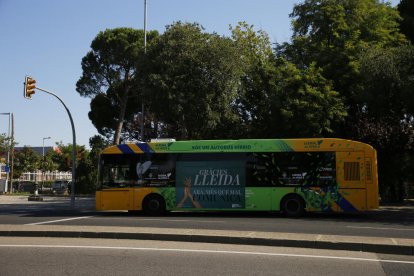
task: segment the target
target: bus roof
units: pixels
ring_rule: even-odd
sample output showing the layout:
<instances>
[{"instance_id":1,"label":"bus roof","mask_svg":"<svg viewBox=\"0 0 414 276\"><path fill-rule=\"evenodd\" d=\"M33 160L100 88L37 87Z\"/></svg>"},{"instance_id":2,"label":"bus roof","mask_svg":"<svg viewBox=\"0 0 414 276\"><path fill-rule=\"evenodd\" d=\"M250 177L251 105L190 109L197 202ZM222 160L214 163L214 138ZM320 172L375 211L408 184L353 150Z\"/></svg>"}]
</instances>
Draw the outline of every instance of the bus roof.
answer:
<instances>
[{"instance_id":1,"label":"bus roof","mask_svg":"<svg viewBox=\"0 0 414 276\"><path fill-rule=\"evenodd\" d=\"M302 138L300 139L252 139L230 140L196 140L182 141L160 142L151 142L147 143L143 142L114 145L103 150L101 154L131 154L154 153L197 153L230 152L296 152L325 151L374 151L373 147L364 143L350 140L334 138Z\"/></svg>"}]
</instances>

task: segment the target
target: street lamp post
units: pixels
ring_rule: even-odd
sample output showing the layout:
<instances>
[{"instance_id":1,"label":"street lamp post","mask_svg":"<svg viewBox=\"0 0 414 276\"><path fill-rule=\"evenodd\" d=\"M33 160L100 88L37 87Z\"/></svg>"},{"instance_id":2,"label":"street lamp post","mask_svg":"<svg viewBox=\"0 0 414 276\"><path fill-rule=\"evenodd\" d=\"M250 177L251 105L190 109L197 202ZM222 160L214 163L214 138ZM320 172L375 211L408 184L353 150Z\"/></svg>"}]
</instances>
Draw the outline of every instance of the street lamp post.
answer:
<instances>
[{"instance_id":1,"label":"street lamp post","mask_svg":"<svg viewBox=\"0 0 414 276\"><path fill-rule=\"evenodd\" d=\"M51 139L51 137L45 137L43 138L42 151L42 190L43 190L45 174L45 167L44 169L45 163L45 148L44 143L45 145L45 140Z\"/></svg>"},{"instance_id":2,"label":"street lamp post","mask_svg":"<svg viewBox=\"0 0 414 276\"><path fill-rule=\"evenodd\" d=\"M144 0L144 53L146 53L147 35L147 30L146 32L147 26L147 0ZM144 126L144 106L143 97L141 97L142 104L141 108L142 108L141 116L142 114L141 123L141 141L144 142L145 142L145 138L144 131L145 131Z\"/></svg>"},{"instance_id":3,"label":"street lamp post","mask_svg":"<svg viewBox=\"0 0 414 276\"><path fill-rule=\"evenodd\" d=\"M52 92L49 91L38 87L36 87L36 89L46 93L53 96L59 100L66 110L70 120L72 131L73 144L72 153L72 173L71 200L71 208L75 207L75 183L76 175L75 177L76 169L76 137L75 128L72 116L68 108L61 98Z\"/></svg>"},{"instance_id":4,"label":"street lamp post","mask_svg":"<svg viewBox=\"0 0 414 276\"><path fill-rule=\"evenodd\" d=\"M50 137L45 137L43 138L42 151L42 156L44 161L45 156L45 152L44 147L45 140L50 139L52 138Z\"/></svg>"}]
</instances>

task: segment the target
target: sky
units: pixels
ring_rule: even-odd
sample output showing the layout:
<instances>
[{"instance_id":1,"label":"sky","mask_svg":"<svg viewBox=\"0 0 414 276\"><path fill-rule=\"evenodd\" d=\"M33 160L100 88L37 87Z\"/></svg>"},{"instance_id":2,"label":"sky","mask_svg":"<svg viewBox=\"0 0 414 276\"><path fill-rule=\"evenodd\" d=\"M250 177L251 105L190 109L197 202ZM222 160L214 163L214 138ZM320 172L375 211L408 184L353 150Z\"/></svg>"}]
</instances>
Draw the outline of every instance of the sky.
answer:
<instances>
[{"instance_id":1,"label":"sky","mask_svg":"<svg viewBox=\"0 0 414 276\"><path fill-rule=\"evenodd\" d=\"M23 83L26 75L30 75L37 81L36 86L50 91L58 95L66 104L72 115L76 131L76 144L89 147L89 138L98 133L88 118L91 98L83 98L76 91L76 83L82 74L81 61L90 49L90 44L100 31L119 27L144 28L144 0L30 0L0 0L0 113L13 113L15 140L19 146L42 146L44 140L46 146L53 146L57 142L72 143L72 132L68 115L62 104L54 97L37 90L31 100L23 98ZM202 25L207 32L215 32L221 35L230 35L229 25L235 26L239 21L244 21L268 33L272 43L289 41L291 35L290 14L295 4L303 2L299 0L147 0L147 30L157 30L161 33L165 32L165 27L177 21L188 22L196 22ZM9 116L0 114L0 133L9 133ZM399 0L392 0L392 6L398 5Z\"/></svg>"}]
</instances>

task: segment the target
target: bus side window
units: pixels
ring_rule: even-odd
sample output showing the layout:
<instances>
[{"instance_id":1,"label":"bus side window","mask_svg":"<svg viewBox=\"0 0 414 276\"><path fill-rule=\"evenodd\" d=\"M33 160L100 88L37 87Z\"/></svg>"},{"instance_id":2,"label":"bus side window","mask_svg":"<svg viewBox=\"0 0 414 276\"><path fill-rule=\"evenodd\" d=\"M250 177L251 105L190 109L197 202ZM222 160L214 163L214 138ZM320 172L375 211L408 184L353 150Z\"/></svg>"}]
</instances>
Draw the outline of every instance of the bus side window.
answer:
<instances>
[{"instance_id":1,"label":"bus side window","mask_svg":"<svg viewBox=\"0 0 414 276\"><path fill-rule=\"evenodd\" d=\"M147 155L145 159L140 161L136 165L136 172L138 179L138 185L145 186L152 186L156 187L167 186L175 186L175 170L176 154L150 154L152 155Z\"/></svg>"}]
</instances>

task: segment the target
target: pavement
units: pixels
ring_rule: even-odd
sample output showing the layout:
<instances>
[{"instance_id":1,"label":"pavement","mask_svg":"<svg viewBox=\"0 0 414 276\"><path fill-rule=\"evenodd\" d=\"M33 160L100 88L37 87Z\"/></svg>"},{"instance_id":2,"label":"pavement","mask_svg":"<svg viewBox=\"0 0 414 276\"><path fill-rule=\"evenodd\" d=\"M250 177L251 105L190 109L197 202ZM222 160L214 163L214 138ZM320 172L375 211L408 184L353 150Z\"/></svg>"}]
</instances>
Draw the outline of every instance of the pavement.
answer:
<instances>
[{"instance_id":1,"label":"pavement","mask_svg":"<svg viewBox=\"0 0 414 276\"><path fill-rule=\"evenodd\" d=\"M29 237L91 238L112 239L125 239L148 240L194 242L251 245L275 246L309 248L320 249L339 250L358 251L388 254L410 255L414 256L414 239L406 239L374 237L327 235L272 232L242 231L186 229L170 228L91 226L47 225L20 225L0 224L0 236ZM71 209L69 197L45 197L43 201L34 203L28 201L28 196L12 196L0 195L0 208L5 208L13 204L31 205L36 204L45 204L64 209ZM75 208L81 210L93 209L93 199L77 198Z\"/></svg>"}]
</instances>

